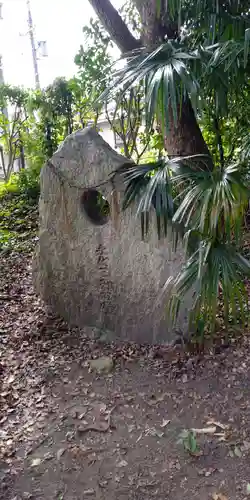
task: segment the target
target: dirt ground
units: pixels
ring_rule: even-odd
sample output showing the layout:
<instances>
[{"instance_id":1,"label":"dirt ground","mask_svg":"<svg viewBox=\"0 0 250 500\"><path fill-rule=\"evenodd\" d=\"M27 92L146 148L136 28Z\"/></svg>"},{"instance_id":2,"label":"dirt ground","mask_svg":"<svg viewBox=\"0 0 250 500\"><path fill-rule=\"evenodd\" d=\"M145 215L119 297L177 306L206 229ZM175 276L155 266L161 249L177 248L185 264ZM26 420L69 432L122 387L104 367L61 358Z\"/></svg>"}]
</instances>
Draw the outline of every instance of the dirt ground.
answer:
<instances>
[{"instance_id":1,"label":"dirt ground","mask_svg":"<svg viewBox=\"0 0 250 500\"><path fill-rule=\"evenodd\" d=\"M211 350L202 356L191 356L169 348L129 345L119 347L98 342L89 331L69 330L63 322L48 315L34 294L31 283L31 258L16 254L11 256L2 256L0 260L0 374L1 380L0 393L0 498L4 500L34 499L39 500L80 500L87 499L114 500L195 500L241 500L249 498L250 478L250 346L248 336L226 349ZM192 453L186 449L184 437L179 441L182 431L196 428L196 446ZM108 355L110 366L107 371L99 373L90 367L90 360Z\"/></svg>"}]
</instances>

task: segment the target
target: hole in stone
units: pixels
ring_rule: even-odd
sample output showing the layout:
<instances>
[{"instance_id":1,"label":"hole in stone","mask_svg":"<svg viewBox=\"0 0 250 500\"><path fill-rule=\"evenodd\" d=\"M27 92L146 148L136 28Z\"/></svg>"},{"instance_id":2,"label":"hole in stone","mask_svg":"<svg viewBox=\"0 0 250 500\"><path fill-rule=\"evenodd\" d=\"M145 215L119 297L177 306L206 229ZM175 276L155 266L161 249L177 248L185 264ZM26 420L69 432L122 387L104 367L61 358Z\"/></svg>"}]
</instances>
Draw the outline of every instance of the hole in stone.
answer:
<instances>
[{"instance_id":1,"label":"hole in stone","mask_svg":"<svg viewBox=\"0 0 250 500\"><path fill-rule=\"evenodd\" d=\"M85 190L81 198L81 205L85 213L91 222L96 225L103 225L107 223L110 217L110 207L109 203L103 195L96 189L91 188Z\"/></svg>"}]
</instances>

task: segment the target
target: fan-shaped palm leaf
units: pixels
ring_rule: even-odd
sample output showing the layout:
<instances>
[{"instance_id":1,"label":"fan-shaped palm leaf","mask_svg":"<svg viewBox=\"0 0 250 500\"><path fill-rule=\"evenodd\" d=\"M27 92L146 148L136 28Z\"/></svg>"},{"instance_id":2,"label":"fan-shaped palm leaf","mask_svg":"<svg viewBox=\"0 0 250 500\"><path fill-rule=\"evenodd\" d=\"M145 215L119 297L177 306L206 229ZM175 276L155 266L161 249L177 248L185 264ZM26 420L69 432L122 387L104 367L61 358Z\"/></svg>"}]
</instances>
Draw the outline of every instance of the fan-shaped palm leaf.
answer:
<instances>
[{"instance_id":1,"label":"fan-shaped palm leaf","mask_svg":"<svg viewBox=\"0 0 250 500\"><path fill-rule=\"evenodd\" d=\"M223 240L232 241L233 238L238 241L241 234L242 222L249 196L249 192L244 180L243 176L238 165L233 165L227 166L222 169L213 168L213 171L205 170L197 170L184 163L175 166L175 173L174 180L178 187L184 184L188 186L180 204L173 217L173 222L183 223L187 226L197 230L202 234L211 238L217 238L219 234Z\"/></svg>"},{"instance_id":2,"label":"fan-shaped palm leaf","mask_svg":"<svg viewBox=\"0 0 250 500\"><path fill-rule=\"evenodd\" d=\"M188 61L200 58L199 52L188 52L185 47L180 46L177 42L168 40L154 51L149 53L142 49L138 54L138 50L128 58L125 66L113 73L113 82L100 97L100 100L113 99L118 91L124 93L132 86L136 86L141 81L145 81L145 96L146 118L147 127L150 128L154 122L155 116L168 130L169 120L168 114L170 109L176 125L178 120L178 115L181 111L181 104L183 99L188 95L191 99L194 109L198 108L198 98L199 84L197 80L188 65Z\"/></svg>"},{"instance_id":3,"label":"fan-shaped palm leaf","mask_svg":"<svg viewBox=\"0 0 250 500\"><path fill-rule=\"evenodd\" d=\"M180 172L184 172L186 168L190 175L196 175L191 169L197 168L196 176L203 175L202 165L209 169L209 165L210 158L205 155L193 155L195 156L177 157L172 159L164 158L156 162L150 163L143 165L134 165L126 167L123 172L124 180L126 186L123 203L123 209L127 208L132 204L137 203L137 215L141 215L142 225L142 237L146 235L149 229L150 215L154 211L156 216L158 237L166 236L168 227L171 226L173 233L183 236L187 228L183 222L179 220L174 220L177 205L179 189L181 183L180 176ZM186 185L183 192L183 185L186 180L184 178L181 189L182 194L190 191L190 186Z\"/></svg>"},{"instance_id":4,"label":"fan-shaped palm leaf","mask_svg":"<svg viewBox=\"0 0 250 500\"><path fill-rule=\"evenodd\" d=\"M202 240L199 247L187 261L182 270L175 278L170 278L164 287L169 292L168 311L174 324L177 320L180 304L188 293L192 292L193 303L190 313L190 326L196 325L198 319L202 316L208 330L214 328L217 314L219 310L223 315L225 322L231 317L232 321L236 322L240 319L243 323L247 317L248 305L248 299L243 279L250 276L250 263L240 254L236 250L234 246L217 241Z\"/></svg>"},{"instance_id":5,"label":"fan-shaped palm leaf","mask_svg":"<svg viewBox=\"0 0 250 500\"><path fill-rule=\"evenodd\" d=\"M206 41L213 43L220 40L223 41L230 39L238 39L244 36L245 31L250 25L249 0L227 0L223 2L216 0L198 0L194 1L186 0L169 0L166 4L166 17L178 22L179 27L184 26L189 30L195 29L196 37L202 44Z\"/></svg>"},{"instance_id":6,"label":"fan-shaped palm leaf","mask_svg":"<svg viewBox=\"0 0 250 500\"><path fill-rule=\"evenodd\" d=\"M137 203L137 215L141 215L141 226L143 239L148 232L150 217L155 210L158 234L159 239L162 235L166 236L168 227L171 223L174 212L170 167L171 161L161 160L156 163L152 163L144 165L132 166L126 169L124 173L124 179L126 186L123 203L123 209L125 209L133 203Z\"/></svg>"}]
</instances>

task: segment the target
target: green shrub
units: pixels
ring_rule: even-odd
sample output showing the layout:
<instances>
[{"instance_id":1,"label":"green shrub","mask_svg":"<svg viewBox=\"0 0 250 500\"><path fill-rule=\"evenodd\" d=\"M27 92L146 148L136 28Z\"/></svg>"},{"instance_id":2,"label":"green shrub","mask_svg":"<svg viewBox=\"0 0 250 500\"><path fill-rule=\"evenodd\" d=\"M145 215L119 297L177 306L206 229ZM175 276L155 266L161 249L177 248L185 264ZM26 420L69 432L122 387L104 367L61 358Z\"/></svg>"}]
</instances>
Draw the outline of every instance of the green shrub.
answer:
<instances>
[{"instance_id":1,"label":"green shrub","mask_svg":"<svg viewBox=\"0 0 250 500\"><path fill-rule=\"evenodd\" d=\"M24 195L27 199L37 201L39 197L40 191L40 165L36 166L32 166L26 169L22 169L18 175L17 184L20 194Z\"/></svg>"},{"instance_id":2,"label":"green shrub","mask_svg":"<svg viewBox=\"0 0 250 500\"><path fill-rule=\"evenodd\" d=\"M29 198L24 194L9 192L6 190L7 194L6 194L0 198L0 253L3 251L18 251L29 250L32 246L37 234L38 216L38 203L33 199ZM12 190L13 184L11 184L11 188Z\"/></svg>"},{"instance_id":3,"label":"green shrub","mask_svg":"<svg viewBox=\"0 0 250 500\"><path fill-rule=\"evenodd\" d=\"M0 198L11 196L17 194L19 194L19 190L18 183L17 174L12 174L8 182L6 184L4 181L0 182Z\"/></svg>"},{"instance_id":4,"label":"green shrub","mask_svg":"<svg viewBox=\"0 0 250 500\"><path fill-rule=\"evenodd\" d=\"M6 183L0 181L0 198L11 198L12 196L19 195L28 200L33 200L33 202L37 202L39 197L40 191L40 172L41 168L39 164L37 165L33 165L27 168L23 169L19 172L11 175L10 180Z\"/></svg>"}]
</instances>

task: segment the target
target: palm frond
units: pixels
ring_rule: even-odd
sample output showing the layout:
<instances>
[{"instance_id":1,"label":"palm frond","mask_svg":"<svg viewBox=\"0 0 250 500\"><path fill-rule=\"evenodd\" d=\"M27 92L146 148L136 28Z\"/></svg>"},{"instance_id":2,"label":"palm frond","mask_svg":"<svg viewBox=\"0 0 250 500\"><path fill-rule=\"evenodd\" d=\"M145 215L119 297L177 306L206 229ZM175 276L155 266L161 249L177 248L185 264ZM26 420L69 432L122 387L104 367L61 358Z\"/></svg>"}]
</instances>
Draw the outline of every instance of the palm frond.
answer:
<instances>
[{"instance_id":1,"label":"palm frond","mask_svg":"<svg viewBox=\"0 0 250 500\"><path fill-rule=\"evenodd\" d=\"M176 22L178 18L178 24L189 30L195 29L200 41L204 42L205 40L214 43L214 41L241 38L244 34L245 30L250 26L250 21L249 4L248 0L231 0L223 2L216 0L196 0L196 2L191 2L188 0L169 0L166 3L166 18L169 18Z\"/></svg>"},{"instance_id":2,"label":"palm frond","mask_svg":"<svg viewBox=\"0 0 250 500\"><path fill-rule=\"evenodd\" d=\"M238 41L232 40L228 40L225 42L220 42L216 48L210 61L210 66L217 67L223 65L225 71L228 71L236 62L238 69L241 65L246 67L248 60L247 56L248 54L248 47L249 43L248 36L245 35L245 39L242 39Z\"/></svg>"},{"instance_id":3,"label":"palm frond","mask_svg":"<svg viewBox=\"0 0 250 500\"><path fill-rule=\"evenodd\" d=\"M132 54L127 59L125 66L117 70L113 75L113 82L99 98L102 102L108 99L114 99L117 92L125 93L130 88L143 81L145 84L145 107L147 128L152 127L155 117L168 130L169 122L169 111L172 115L176 126L181 109L182 100L189 96L195 111L198 107L199 82L191 72L188 62L195 59L200 58L200 53L189 51L173 40L170 40L161 45L154 52L148 52L143 49L138 53Z\"/></svg>"},{"instance_id":4,"label":"palm frond","mask_svg":"<svg viewBox=\"0 0 250 500\"><path fill-rule=\"evenodd\" d=\"M122 174L126 188L124 193L123 206L124 210L133 205L136 205L136 215L141 217L141 222L142 238L144 239L148 232L153 215L155 216L158 238L169 236L173 242L173 247L175 248L180 237L184 238L184 232L182 224L172 222L173 216L176 209L173 196L172 166L182 161L182 157L173 159L164 158L156 162L150 163L143 165L134 165L126 167Z\"/></svg>"},{"instance_id":5,"label":"palm frond","mask_svg":"<svg viewBox=\"0 0 250 500\"><path fill-rule=\"evenodd\" d=\"M217 241L202 240L198 248L187 261L183 268L176 278L169 279L165 286L169 296L167 308L174 325L177 321L180 304L188 294L192 293L192 305L190 313L190 325L191 327L197 324L198 319L202 317L207 328L210 331L214 329L217 314L220 313L226 323L230 319L236 322L239 320L242 322L246 321L248 308L248 299L246 290L243 279L250 276L250 263L240 254L236 250L234 246Z\"/></svg>"},{"instance_id":6,"label":"palm frond","mask_svg":"<svg viewBox=\"0 0 250 500\"><path fill-rule=\"evenodd\" d=\"M177 277L170 277L165 287L168 293L168 311L174 323L177 319L181 303L188 294L192 293L193 301L189 319L196 325L201 315L210 330L214 327L219 304L225 320L232 316L244 321L248 305L247 296L243 279L250 275L250 264L237 250L242 231L242 222L249 195L244 176L238 165L232 165L219 169L215 167L212 172L209 168L209 159L204 154L171 159L164 158L155 163L127 166L122 173L126 187L123 205L124 209L136 204L137 212L141 219L142 238L148 233L152 216L155 212L158 237L166 236L172 239L174 249L181 238L186 252L187 260Z\"/></svg>"},{"instance_id":7,"label":"palm frond","mask_svg":"<svg viewBox=\"0 0 250 500\"><path fill-rule=\"evenodd\" d=\"M163 130L168 133L169 129L170 117L176 127L181 113L183 100L189 97L195 112L201 109L204 104L202 91L204 87L204 94L214 94L218 114L227 114L228 103L227 101L230 90L234 89L246 79L246 67L249 63L250 30L247 29L243 37L237 40L231 39L213 44L199 45L193 50L187 48L186 44L173 40L168 40L151 53L144 49L138 50L128 55L123 66L113 73L112 81L98 99L98 102L116 99L117 95L125 95L128 90L144 82L145 92L145 104L146 126L149 131L155 120L160 123Z\"/></svg>"},{"instance_id":8,"label":"palm frond","mask_svg":"<svg viewBox=\"0 0 250 500\"><path fill-rule=\"evenodd\" d=\"M243 161L245 161L250 162L250 134L246 134L243 138L242 143L242 152L241 156Z\"/></svg>"},{"instance_id":9,"label":"palm frond","mask_svg":"<svg viewBox=\"0 0 250 500\"><path fill-rule=\"evenodd\" d=\"M162 161L144 165L132 166L126 169L124 173L124 181L126 186L123 203L123 209L125 209L133 203L137 203L137 215L140 215L141 219L142 238L144 239L149 229L149 220L154 209L156 215L157 229L159 239L162 235L166 236L168 227L171 222L173 216L174 210L171 179L168 162Z\"/></svg>"},{"instance_id":10,"label":"palm frond","mask_svg":"<svg viewBox=\"0 0 250 500\"><path fill-rule=\"evenodd\" d=\"M233 165L227 166L222 169L215 168L211 171L202 169L197 171L193 167L182 163L175 167L174 181L178 188L184 184L188 186L187 190L184 194L183 198L173 217L173 222L182 223L187 227L191 226L194 229L198 230L201 234L208 235L213 238L217 238L218 234L229 242L233 239L238 240L241 233L242 222L249 197L249 192L238 165Z\"/></svg>"}]
</instances>

